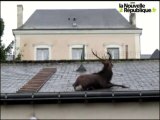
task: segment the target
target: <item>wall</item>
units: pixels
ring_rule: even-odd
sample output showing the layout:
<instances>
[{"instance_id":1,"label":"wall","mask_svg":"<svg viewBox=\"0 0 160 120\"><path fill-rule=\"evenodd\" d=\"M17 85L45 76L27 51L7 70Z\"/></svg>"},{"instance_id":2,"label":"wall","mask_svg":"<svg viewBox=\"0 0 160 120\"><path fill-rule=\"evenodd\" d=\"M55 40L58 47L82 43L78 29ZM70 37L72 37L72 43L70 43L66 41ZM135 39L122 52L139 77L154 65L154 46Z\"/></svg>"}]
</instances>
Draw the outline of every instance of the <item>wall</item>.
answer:
<instances>
[{"instance_id":1,"label":"wall","mask_svg":"<svg viewBox=\"0 0 160 120\"><path fill-rule=\"evenodd\" d=\"M159 117L159 104L158 102L154 102L140 103L131 102L129 103L91 103L71 104L48 104L34 105L35 116L40 119L103 119L152 119L158 119ZM33 112L33 106L31 105L2 105L1 108L1 118L4 119L28 119L32 116Z\"/></svg>"},{"instance_id":2,"label":"wall","mask_svg":"<svg viewBox=\"0 0 160 120\"><path fill-rule=\"evenodd\" d=\"M136 43L135 40L138 37L134 34L75 34L71 35L67 34L60 34L62 35L57 34L53 35L21 35L20 38L20 46L23 55L24 55L22 59L25 60L34 60L35 53L34 52L34 47L37 45L50 45L51 49L51 59L54 60L66 59L70 59L70 52L69 50L71 45L80 44L84 44L88 46L86 46L87 54L87 58L89 59L93 59L93 57L91 53L91 50L92 48L97 51L104 54L105 49L107 45L119 45L121 48L121 52L120 54L121 58L125 58L125 46L127 43L128 47L129 54L128 58L138 58L136 54L136 52L140 55L139 51L136 51L140 49L135 46Z\"/></svg>"}]
</instances>

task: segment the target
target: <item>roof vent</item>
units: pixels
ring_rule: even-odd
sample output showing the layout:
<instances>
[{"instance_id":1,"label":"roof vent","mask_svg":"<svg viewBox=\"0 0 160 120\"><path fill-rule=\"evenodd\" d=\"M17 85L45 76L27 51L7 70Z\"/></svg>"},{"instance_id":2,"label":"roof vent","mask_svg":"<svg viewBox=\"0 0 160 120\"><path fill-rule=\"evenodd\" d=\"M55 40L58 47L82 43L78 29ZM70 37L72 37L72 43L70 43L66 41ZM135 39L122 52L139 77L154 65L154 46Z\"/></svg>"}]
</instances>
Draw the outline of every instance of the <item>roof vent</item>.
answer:
<instances>
[{"instance_id":1,"label":"roof vent","mask_svg":"<svg viewBox=\"0 0 160 120\"><path fill-rule=\"evenodd\" d=\"M85 59L85 45L83 45L83 48L81 56L81 63L80 67L75 71L80 72L86 72L87 71L85 67L83 65L82 61L86 60Z\"/></svg>"},{"instance_id":2,"label":"roof vent","mask_svg":"<svg viewBox=\"0 0 160 120\"><path fill-rule=\"evenodd\" d=\"M73 18L73 21L76 21L76 18Z\"/></svg>"},{"instance_id":3,"label":"roof vent","mask_svg":"<svg viewBox=\"0 0 160 120\"><path fill-rule=\"evenodd\" d=\"M86 72L86 68L84 67L82 63L81 63L80 67L75 71L80 72Z\"/></svg>"}]
</instances>

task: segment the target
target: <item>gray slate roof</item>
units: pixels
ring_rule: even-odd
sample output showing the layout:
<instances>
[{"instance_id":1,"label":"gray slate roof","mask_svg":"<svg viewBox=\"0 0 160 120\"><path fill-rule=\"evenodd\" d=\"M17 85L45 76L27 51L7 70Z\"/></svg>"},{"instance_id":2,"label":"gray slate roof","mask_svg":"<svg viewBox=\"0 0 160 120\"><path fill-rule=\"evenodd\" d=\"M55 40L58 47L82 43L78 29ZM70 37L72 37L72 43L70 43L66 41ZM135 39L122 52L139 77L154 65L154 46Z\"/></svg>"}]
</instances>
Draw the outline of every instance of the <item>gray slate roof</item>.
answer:
<instances>
[{"instance_id":1,"label":"gray slate roof","mask_svg":"<svg viewBox=\"0 0 160 120\"><path fill-rule=\"evenodd\" d=\"M152 54L141 54L140 57L142 59L150 59L151 55Z\"/></svg>"},{"instance_id":2,"label":"gray slate roof","mask_svg":"<svg viewBox=\"0 0 160 120\"><path fill-rule=\"evenodd\" d=\"M33 13L23 26L22 26L18 29L134 29L126 19L115 9L38 9ZM76 23L76 26L73 25L73 23ZM74 20L75 17L75 22Z\"/></svg>"},{"instance_id":3,"label":"gray slate roof","mask_svg":"<svg viewBox=\"0 0 160 120\"><path fill-rule=\"evenodd\" d=\"M39 72L39 70L45 67L52 67L57 68L57 72L48 80L40 90L39 92L73 92L74 90L72 86L76 79L80 74L84 74L96 72L102 69L102 64L99 62L84 62L84 65L88 72L82 73L75 72L80 65L81 64L78 62L73 62L69 63L63 62L61 63L24 63L22 64L18 63L14 64L10 64L6 63L7 64L1 64L1 92L4 93L15 93L26 83L35 75ZM113 73L114 73L112 80L113 83L119 84L123 84L129 87L130 88L126 88L114 87L110 89L105 89L102 91L128 91L155 90L159 90L159 61L157 60L142 60L138 61L114 61Z\"/></svg>"},{"instance_id":4,"label":"gray slate roof","mask_svg":"<svg viewBox=\"0 0 160 120\"><path fill-rule=\"evenodd\" d=\"M151 56L150 59L160 59L160 50L156 49Z\"/></svg>"}]
</instances>

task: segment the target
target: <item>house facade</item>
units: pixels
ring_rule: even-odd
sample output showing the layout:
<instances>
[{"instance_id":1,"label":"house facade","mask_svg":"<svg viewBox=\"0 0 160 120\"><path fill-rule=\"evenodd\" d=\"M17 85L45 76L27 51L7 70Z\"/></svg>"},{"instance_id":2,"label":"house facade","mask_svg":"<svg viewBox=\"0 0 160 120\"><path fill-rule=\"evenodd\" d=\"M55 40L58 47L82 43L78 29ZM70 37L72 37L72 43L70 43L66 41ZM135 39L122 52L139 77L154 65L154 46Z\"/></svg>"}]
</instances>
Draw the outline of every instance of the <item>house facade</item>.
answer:
<instances>
[{"instance_id":1,"label":"house facade","mask_svg":"<svg viewBox=\"0 0 160 120\"><path fill-rule=\"evenodd\" d=\"M129 23L116 9L86 9L52 10L53 9L45 10L36 10L23 25L23 6L19 5L17 6L18 14L17 13L18 19L17 23L18 27L17 29L13 29L13 33L15 37L16 44L15 48L15 53L16 57L20 52L22 55L22 60L65 60L80 59L83 50L85 54L85 59L95 59L91 53L91 49L96 50L100 56L104 56L108 51L112 54L113 59L140 59L140 36L142 32L142 29L136 27L135 18L135 14L130 15L130 19Z\"/></svg>"}]
</instances>

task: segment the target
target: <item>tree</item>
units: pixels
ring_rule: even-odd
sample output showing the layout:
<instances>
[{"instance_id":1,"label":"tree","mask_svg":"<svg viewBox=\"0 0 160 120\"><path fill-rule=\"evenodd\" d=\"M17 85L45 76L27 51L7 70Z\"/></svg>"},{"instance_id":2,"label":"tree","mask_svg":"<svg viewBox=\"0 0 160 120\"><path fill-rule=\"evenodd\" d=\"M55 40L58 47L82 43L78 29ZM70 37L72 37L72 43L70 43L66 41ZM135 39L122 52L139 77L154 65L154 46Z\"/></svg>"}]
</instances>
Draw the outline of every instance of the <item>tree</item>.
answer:
<instances>
[{"instance_id":1,"label":"tree","mask_svg":"<svg viewBox=\"0 0 160 120\"><path fill-rule=\"evenodd\" d=\"M4 23L2 18L0 18L0 38L3 34L4 28Z\"/></svg>"},{"instance_id":2,"label":"tree","mask_svg":"<svg viewBox=\"0 0 160 120\"><path fill-rule=\"evenodd\" d=\"M6 45L2 44L2 42L1 38L3 34L4 28L5 27L4 22L2 18L0 18L0 60L2 61L6 61L7 57L7 54L10 54L13 47L14 41L10 41L12 42L6 47L4 46Z\"/></svg>"}]
</instances>

